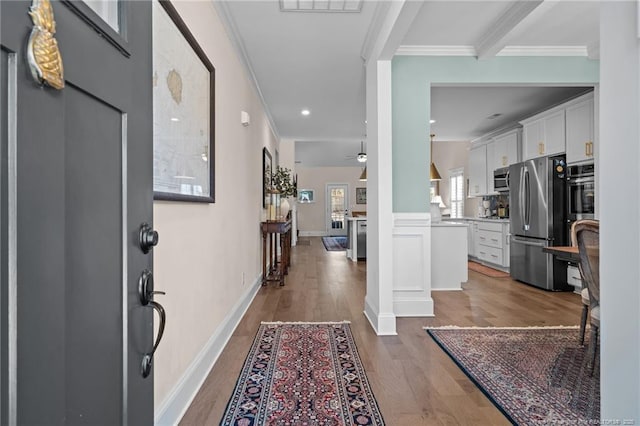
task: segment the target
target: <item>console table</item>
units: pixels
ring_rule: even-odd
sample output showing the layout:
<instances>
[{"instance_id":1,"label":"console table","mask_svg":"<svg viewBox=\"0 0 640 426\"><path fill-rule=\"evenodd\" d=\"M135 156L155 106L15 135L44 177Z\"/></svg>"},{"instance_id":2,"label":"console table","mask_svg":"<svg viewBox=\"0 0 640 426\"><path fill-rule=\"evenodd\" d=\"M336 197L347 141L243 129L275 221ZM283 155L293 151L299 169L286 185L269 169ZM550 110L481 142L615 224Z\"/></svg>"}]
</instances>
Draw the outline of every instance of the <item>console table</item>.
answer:
<instances>
[{"instance_id":1,"label":"console table","mask_svg":"<svg viewBox=\"0 0 640 426\"><path fill-rule=\"evenodd\" d=\"M263 264L262 273L262 286L266 285L270 281L279 282L279 286L284 286L284 277L288 272L288 268L290 264L290 257L292 221L290 219L285 221L275 222L269 221L265 222L261 222ZM280 261L278 261L277 251L278 239L281 253ZM267 263L267 243L269 252L269 260Z\"/></svg>"}]
</instances>

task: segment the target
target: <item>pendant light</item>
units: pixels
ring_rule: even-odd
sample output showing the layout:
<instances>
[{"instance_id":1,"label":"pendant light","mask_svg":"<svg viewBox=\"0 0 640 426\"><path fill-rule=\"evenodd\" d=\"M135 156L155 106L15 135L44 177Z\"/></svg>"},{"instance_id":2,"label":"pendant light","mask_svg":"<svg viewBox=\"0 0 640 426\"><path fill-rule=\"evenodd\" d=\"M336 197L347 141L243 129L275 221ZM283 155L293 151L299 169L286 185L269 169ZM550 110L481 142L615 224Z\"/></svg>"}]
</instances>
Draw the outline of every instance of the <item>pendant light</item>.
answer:
<instances>
[{"instance_id":1,"label":"pendant light","mask_svg":"<svg viewBox=\"0 0 640 426\"><path fill-rule=\"evenodd\" d=\"M430 167L430 180L433 181L438 181L442 179L440 174L437 169L433 161L433 139L435 136L435 134L431 134L430 137L430 158L431 162Z\"/></svg>"},{"instance_id":2,"label":"pendant light","mask_svg":"<svg viewBox=\"0 0 640 426\"><path fill-rule=\"evenodd\" d=\"M367 171L366 167L365 167L362 172L359 178L360 181L367 181Z\"/></svg>"}]
</instances>

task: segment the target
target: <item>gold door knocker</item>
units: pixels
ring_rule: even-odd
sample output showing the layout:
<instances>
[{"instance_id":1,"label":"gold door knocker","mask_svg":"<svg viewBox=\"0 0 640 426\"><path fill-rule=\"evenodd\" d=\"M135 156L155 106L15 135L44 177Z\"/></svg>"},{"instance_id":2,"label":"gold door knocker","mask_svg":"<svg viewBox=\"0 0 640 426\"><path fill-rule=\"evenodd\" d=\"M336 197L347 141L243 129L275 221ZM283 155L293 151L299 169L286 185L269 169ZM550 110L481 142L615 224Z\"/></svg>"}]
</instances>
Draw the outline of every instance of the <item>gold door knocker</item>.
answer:
<instances>
[{"instance_id":1,"label":"gold door knocker","mask_svg":"<svg viewBox=\"0 0 640 426\"><path fill-rule=\"evenodd\" d=\"M34 26L31 32L28 43L27 55L29 64L33 78L41 85L45 83L53 88L60 90L64 88L63 66L61 54L58 45L57 41L54 37L56 30L56 24L54 19L52 6L49 0L33 0L29 13L32 19Z\"/></svg>"}]
</instances>

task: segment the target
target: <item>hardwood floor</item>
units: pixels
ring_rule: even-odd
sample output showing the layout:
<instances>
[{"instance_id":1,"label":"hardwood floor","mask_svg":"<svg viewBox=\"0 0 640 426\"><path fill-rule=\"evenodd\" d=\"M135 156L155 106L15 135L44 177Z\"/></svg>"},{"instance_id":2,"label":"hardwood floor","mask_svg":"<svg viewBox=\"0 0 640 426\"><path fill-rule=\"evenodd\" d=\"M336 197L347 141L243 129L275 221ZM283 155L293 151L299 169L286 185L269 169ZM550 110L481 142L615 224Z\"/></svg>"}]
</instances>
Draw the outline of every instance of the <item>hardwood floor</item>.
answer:
<instances>
[{"instance_id":1,"label":"hardwood floor","mask_svg":"<svg viewBox=\"0 0 640 426\"><path fill-rule=\"evenodd\" d=\"M182 420L181 425L217 425L220 421L256 332L261 321L328 321L349 320L369 380L387 425L497 425L510 423L423 330L424 326L454 325L467 326L514 326L575 325L579 323L581 304L579 295L571 293L550 293L505 278L494 279L469 270L469 281L463 285L464 291L452 292L433 292L436 316L432 318L397 318L397 336L376 336L363 313L366 266L365 262L355 263L347 260L344 252L326 252L319 238L310 238L312 245L299 245L292 250L292 267L284 287L270 285L261 289Z\"/></svg>"}]
</instances>

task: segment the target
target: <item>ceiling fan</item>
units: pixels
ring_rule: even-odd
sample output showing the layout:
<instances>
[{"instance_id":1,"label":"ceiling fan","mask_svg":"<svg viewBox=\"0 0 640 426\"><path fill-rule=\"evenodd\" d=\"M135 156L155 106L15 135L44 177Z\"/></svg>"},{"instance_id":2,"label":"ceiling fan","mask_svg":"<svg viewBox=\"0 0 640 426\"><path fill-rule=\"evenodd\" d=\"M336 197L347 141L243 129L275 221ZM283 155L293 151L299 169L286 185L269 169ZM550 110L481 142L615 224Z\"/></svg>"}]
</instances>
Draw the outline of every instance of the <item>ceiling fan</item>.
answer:
<instances>
[{"instance_id":1,"label":"ceiling fan","mask_svg":"<svg viewBox=\"0 0 640 426\"><path fill-rule=\"evenodd\" d=\"M367 160L367 155L365 151L364 153L363 141L361 141L361 145L360 152L359 152L355 155L350 155L345 157L345 159L355 159L359 162L364 164Z\"/></svg>"}]
</instances>

